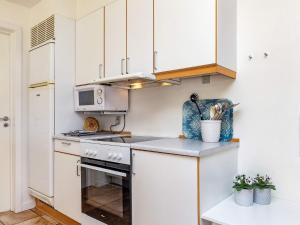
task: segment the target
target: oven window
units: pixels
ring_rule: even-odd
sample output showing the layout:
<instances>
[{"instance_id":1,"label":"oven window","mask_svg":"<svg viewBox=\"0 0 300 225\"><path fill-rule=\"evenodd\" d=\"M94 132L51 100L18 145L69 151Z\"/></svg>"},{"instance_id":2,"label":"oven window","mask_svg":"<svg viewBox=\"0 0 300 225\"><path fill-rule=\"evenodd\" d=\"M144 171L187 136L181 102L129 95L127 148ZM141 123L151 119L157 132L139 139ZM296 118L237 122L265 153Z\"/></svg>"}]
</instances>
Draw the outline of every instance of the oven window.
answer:
<instances>
[{"instance_id":1,"label":"oven window","mask_svg":"<svg viewBox=\"0 0 300 225\"><path fill-rule=\"evenodd\" d=\"M86 168L82 168L82 212L89 216L102 222L108 225L131 225L131 203L130 199L131 197L129 177L130 173L127 173L126 177L119 176Z\"/></svg>"},{"instance_id":2,"label":"oven window","mask_svg":"<svg viewBox=\"0 0 300 225\"><path fill-rule=\"evenodd\" d=\"M94 105L94 90L89 90L91 91L79 91L79 104L80 106L87 105Z\"/></svg>"}]
</instances>

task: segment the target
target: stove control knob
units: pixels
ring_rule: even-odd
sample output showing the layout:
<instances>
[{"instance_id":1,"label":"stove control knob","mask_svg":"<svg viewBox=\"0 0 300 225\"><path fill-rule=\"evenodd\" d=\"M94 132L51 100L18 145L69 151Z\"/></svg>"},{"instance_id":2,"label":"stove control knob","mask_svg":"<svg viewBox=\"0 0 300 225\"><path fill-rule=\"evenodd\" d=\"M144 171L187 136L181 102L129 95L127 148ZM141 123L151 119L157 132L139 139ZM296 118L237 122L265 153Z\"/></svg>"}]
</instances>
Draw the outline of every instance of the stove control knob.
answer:
<instances>
[{"instance_id":1,"label":"stove control knob","mask_svg":"<svg viewBox=\"0 0 300 225\"><path fill-rule=\"evenodd\" d=\"M90 150L86 150L85 152L85 156L86 154L88 156L90 152L88 151Z\"/></svg>"},{"instance_id":2,"label":"stove control knob","mask_svg":"<svg viewBox=\"0 0 300 225\"><path fill-rule=\"evenodd\" d=\"M95 150L93 153L94 158L95 157L97 156L97 152Z\"/></svg>"},{"instance_id":3,"label":"stove control knob","mask_svg":"<svg viewBox=\"0 0 300 225\"><path fill-rule=\"evenodd\" d=\"M122 160L123 156L122 158L122 154L119 154L117 157L118 162L119 161Z\"/></svg>"},{"instance_id":4,"label":"stove control knob","mask_svg":"<svg viewBox=\"0 0 300 225\"><path fill-rule=\"evenodd\" d=\"M111 159L112 157L112 153L109 153L108 155L108 159Z\"/></svg>"},{"instance_id":5,"label":"stove control knob","mask_svg":"<svg viewBox=\"0 0 300 225\"><path fill-rule=\"evenodd\" d=\"M118 156L115 152L112 157L113 160L116 160Z\"/></svg>"}]
</instances>

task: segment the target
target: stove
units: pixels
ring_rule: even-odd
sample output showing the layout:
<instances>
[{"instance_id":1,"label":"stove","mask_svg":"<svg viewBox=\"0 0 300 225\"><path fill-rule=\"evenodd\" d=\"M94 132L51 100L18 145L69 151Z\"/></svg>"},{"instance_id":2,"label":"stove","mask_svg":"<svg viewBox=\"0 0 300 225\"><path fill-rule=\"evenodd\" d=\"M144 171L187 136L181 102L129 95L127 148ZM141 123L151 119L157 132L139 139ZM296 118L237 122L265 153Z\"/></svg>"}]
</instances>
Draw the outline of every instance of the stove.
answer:
<instances>
[{"instance_id":1,"label":"stove","mask_svg":"<svg viewBox=\"0 0 300 225\"><path fill-rule=\"evenodd\" d=\"M119 137L83 139L80 140L81 152L81 161L78 165L81 167L82 201L82 211L84 220L87 220L82 224L91 224L89 219L95 219L101 222L105 225L131 225L132 221L131 200L132 202L131 189L132 168L131 163L131 144L134 143L160 139L156 137L134 136L121 136Z\"/></svg>"},{"instance_id":2,"label":"stove","mask_svg":"<svg viewBox=\"0 0 300 225\"><path fill-rule=\"evenodd\" d=\"M71 131L67 133L63 133L64 136L75 137L80 137L99 135L112 134L112 132L96 132L92 131L78 130L74 130L76 131Z\"/></svg>"}]
</instances>

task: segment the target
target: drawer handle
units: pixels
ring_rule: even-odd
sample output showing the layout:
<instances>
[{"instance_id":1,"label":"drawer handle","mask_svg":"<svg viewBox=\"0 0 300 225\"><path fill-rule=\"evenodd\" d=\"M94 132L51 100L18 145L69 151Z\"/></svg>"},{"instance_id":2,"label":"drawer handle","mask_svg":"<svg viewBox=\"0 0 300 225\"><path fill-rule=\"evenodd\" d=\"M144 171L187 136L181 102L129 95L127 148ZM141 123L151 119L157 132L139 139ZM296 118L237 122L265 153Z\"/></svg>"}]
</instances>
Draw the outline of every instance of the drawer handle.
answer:
<instances>
[{"instance_id":1,"label":"drawer handle","mask_svg":"<svg viewBox=\"0 0 300 225\"><path fill-rule=\"evenodd\" d=\"M70 146L72 144L68 142L62 142L63 146L64 145Z\"/></svg>"}]
</instances>

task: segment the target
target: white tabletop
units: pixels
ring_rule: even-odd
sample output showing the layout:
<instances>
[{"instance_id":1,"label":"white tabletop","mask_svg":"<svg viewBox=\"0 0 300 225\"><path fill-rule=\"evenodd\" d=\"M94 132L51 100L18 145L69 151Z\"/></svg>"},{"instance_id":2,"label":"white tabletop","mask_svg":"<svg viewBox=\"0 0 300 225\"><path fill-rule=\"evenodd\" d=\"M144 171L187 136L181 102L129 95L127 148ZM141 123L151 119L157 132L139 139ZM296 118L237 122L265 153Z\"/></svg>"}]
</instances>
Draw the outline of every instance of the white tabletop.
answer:
<instances>
[{"instance_id":1,"label":"white tabletop","mask_svg":"<svg viewBox=\"0 0 300 225\"><path fill-rule=\"evenodd\" d=\"M234 202L233 197L230 197L202 215L202 219L222 225L300 225L300 203L297 203L289 201L276 198L273 198L271 205L265 206L255 204L251 207L243 207L239 206Z\"/></svg>"}]
</instances>

